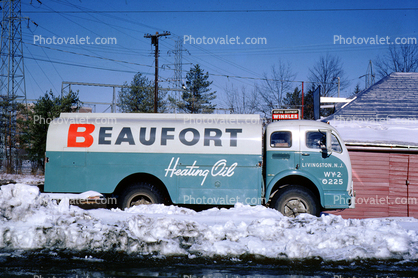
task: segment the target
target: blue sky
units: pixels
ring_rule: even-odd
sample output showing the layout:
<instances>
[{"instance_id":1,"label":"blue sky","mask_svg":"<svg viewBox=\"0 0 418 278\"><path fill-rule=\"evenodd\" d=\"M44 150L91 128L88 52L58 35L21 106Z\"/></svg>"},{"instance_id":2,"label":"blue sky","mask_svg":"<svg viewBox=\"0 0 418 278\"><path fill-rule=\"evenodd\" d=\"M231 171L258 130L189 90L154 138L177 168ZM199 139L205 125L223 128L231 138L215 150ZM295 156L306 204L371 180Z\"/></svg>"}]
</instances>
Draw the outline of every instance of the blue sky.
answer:
<instances>
[{"instance_id":1,"label":"blue sky","mask_svg":"<svg viewBox=\"0 0 418 278\"><path fill-rule=\"evenodd\" d=\"M168 80L173 77L174 56L167 53L175 48L175 37L189 35L195 38L216 38L235 37L266 38L267 44L246 45L194 44L183 44L190 54L183 53L183 77L193 64L198 64L211 75L212 89L218 91L217 107L226 107L222 101L225 87L232 85L237 88L244 86L249 90L280 60L289 63L298 81L308 81L309 70L326 53L340 57L350 86L342 92L342 96L348 96L357 84L364 87L364 79L358 78L366 73L368 62L387 51L388 45L354 44L346 45L334 44L334 34L345 38L358 37L390 37L391 41L398 37L418 37L418 2L414 1L184 1L97 1L43 0L41 4L35 0L22 0L22 16L28 17L37 24L22 25L23 33L27 98L35 99L51 89L58 95L62 81L120 84L131 81L135 72L140 72L154 79L154 58L150 39L144 38L144 34L167 31L171 32L171 36L160 39L160 78L162 87L174 87ZM89 37L93 41L96 37L116 38L118 44L108 45L83 45L36 43L33 38L49 38ZM81 101L111 102L112 89L81 86L73 86L73 90L79 90ZM97 112L105 111L106 106L97 106ZM253 78L232 78L227 75Z\"/></svg>"}]
</instances>

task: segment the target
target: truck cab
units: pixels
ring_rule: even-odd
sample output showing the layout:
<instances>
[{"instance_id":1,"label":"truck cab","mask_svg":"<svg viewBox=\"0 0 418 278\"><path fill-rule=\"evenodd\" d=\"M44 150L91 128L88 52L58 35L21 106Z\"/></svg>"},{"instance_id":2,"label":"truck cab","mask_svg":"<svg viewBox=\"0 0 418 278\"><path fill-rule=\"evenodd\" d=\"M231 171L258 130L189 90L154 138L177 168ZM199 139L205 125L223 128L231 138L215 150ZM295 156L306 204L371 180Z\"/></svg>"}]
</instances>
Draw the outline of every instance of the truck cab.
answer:
<instances>
[{"instance_id":1,"label":"truck cab","mask_svg":"<svg viewBox=\"0 0 418 278\"><path fill-rule=\"evenodd\" d=\"M350 158L344 143L336 129L325 123L301 120L274 122L266 126L265 137L264 164L266 191L270 206L277 209L287 216L293 216L303 213L309 213L317 215L323 210L348 208L354 204L353 200L354 196Z\"/></svg>"}]
</instances>

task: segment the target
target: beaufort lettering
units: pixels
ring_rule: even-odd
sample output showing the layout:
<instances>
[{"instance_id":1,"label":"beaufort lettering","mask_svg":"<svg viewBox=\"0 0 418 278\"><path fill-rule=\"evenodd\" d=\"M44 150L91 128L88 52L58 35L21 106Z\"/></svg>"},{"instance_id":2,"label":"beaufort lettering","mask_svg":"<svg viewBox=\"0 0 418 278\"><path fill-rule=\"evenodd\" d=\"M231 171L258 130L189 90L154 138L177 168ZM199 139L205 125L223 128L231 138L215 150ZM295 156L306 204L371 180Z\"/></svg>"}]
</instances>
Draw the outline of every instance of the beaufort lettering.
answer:
<instances>
[{"instance_id":1,"label":"beaufort lettering","mask_svg":"<svg viewBox=\"0 0 418 278\"><path fill-rule=\"evenodd\" d=\"M130 146L131 145L135 145L135 144L131 130L129 127L123 127L115 143L115 145L121 145L122 142L128 142Z\"/></svg>"},{"instance_id":2,"label":"beaufort lettering","mask_svg":"<svg viewBox=\"0 0 418 278\"><path fill-rule=\"evenodd\" d=\"M175 141L179 142L185 146L193 146L198 145L208 147L221 147L225 145L231 147L237 147L239 134L242 133L242 129L236 128L226 128L223 130L216 128L210 128L198 129L190 127L184 128L179 130L174 127L136 127L138 128L124 127L120 128L109 126L104 126L98 127L98 131L95 132L95 125L91 124L69 124L67 147L80 147L87 148L92 146L94 142L99 146L106 145L121 146L134 145L150 146L157 144L164 146L174 146Z\"/></svg>"},{"instance_id":3,"label":"beaufort lettering","mask_svg":"<svg viewBox=\"0 0 418 278\"><path fill-rule=\"evenodd\" d=\"M93 124L71 124L69 128L68 134L67 147L82 147L86 148L91 146L93 143L93 138L91 134L94 131L95 127Z\"/></svg>"}]
</instances>

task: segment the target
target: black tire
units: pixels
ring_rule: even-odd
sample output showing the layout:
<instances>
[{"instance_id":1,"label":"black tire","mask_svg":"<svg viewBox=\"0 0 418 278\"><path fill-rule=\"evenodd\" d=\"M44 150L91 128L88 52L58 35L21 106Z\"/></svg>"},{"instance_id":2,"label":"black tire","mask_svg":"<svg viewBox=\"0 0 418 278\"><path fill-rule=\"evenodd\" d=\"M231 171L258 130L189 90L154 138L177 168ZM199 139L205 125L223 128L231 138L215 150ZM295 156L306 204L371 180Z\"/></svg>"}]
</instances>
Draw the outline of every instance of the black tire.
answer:
<instances>
[{"instance_id":1,"label":"black tire","mask_svg":"<svg viewBox=\"0 0 418 278\"><path fill-rule=\"evenodd\" d=\"M271 202L271 207L276 209L281 212L284 216L291 217L295 217L300 214L305 213L311 214L317 216L320 214L320 209L317 200L312 192L308 189L304 187L297 185L290 185L278 191L274 196Z\"/></svg>"},{"instance_id":2,"label":"black tire","mask_svg":"<svg viewBox=\"0 0 418 278\"><path fill-rule=\"evenodd\" d=\"M164 199L162 194L156 187L151 184L147 183L139 183L130 186L120 195L119 200L119 207L122 209L131 207L136 205L147 204L145 205L154 204L160 204L164 203Z\"/></svg>"}]
</instances>

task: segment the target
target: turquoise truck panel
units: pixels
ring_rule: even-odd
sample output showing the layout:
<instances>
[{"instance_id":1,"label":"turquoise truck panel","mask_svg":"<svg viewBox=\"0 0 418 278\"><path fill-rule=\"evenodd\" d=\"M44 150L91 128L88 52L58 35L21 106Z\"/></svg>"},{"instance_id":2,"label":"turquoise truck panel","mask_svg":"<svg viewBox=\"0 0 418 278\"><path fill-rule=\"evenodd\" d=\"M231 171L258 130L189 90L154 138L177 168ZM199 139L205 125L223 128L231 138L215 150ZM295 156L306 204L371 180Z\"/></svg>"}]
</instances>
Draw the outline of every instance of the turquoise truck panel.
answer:
<instances>
[{"instance_id":1,"label":"turquoise truck panel","mask_svg":"<svg viewBox=\"0 0 418 278\"><path fill-rule=\"evenodd\" d=\"M341 209L353 206L354 195L350 159L344 143L336 130L327 124L311 121L285 121L271 123L265 126L259 115L229 115L147 114L64 113L50 124L47 139L44 191L62 193L79 193L91 190L111 195L120 187L125 203L131 202L140 204L160 197L153 195L150 200L132 199L127 191L134 185L125 183L128 179L131 183L140 181L127 178L149 176L158 181L158 186L162 185L173 204L198 205L232 205L239 202L250 205L262 205L283 186L282 181L292 182L292 177L303 177L307 184L298 184L299 187L315 188L319 195L318 202L322 209ZM147 187L148 192L154 189Z\"/></svg>"},{"instance_id":2,"label":"turquoise truck panel","mask_svg":"<svg viewBox=\"0 0 418 278\"><path fill-rule=\"evenodd\" d=\"M260 199L261 193L261 168L258 164L261 159L259 155L214 155L202 154L198 155L188 154L174 154L110 153L84 152L46 152L49 161L46 166L46 171L55 175L47 175L45 179L45 191L54 192L65 192L78 193L92 190L107 194L112 193L121 180L130 175L137 173L146 173L154 176L161 180L166 187L172 201L177 204L184 204L193 203L193 198L199 202L212 198L209 202L220 201L212 204L221 204L227 199L231 201L233 197L238 197L236 202L248 200L254 204L254 199Z\"/></svg>"}]
</instances>

